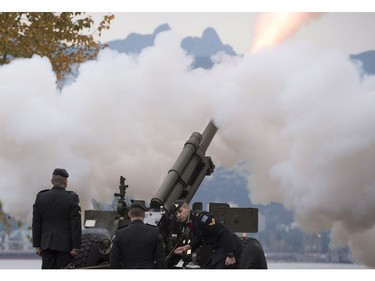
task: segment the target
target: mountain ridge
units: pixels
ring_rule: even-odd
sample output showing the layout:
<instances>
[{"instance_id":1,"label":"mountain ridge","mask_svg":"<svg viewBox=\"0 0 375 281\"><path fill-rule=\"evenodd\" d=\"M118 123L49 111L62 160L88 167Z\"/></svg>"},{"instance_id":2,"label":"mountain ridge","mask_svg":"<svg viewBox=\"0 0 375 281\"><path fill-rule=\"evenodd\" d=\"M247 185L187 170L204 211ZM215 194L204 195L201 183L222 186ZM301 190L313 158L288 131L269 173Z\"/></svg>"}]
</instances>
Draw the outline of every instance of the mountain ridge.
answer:
<instances>
[{"instance_id":1,"label":"mountain ridge","mask_svg":"<svg viewBox=\"0 0 375 281\"><path fill-rule=\"evenodd\" d=\"M205 69L208 69L212 67L214 63L211 59L211 56L219 52L223 52L231 56L236 56L237 54L229 44L223 44L215 29L211 27L207 27L203 32L201 37L193 36L195 37L189 36L182 39L181 46L187 53L195 58L193 65L193 68L201 67ZM126 53L139 54L144 48L152 46L154 43L155 38L159 33L171 30L170 26L167 23L160 25L150 34L143 34L131 33L124 39L110 41L106 43L111 49Z\"/></svg>"},{"instance_id":2,"label":"mountain ridge","mask_svg":"<svg viewBox=\"0 0 375 281\"><path fill-rule=\"evenodd\" d=\"M192 68L200 68L209 69L215 64L211 59L212 56L219 52L223 52L228 55L232 56L236 56L240 55L234 51L233 47L228 44L224 44L213 27L208 27L203 30L201 37L195 36L189 36L182 39L181 46L188 54L193 56L195 58ZM168 24L164 23L154 29L153 33L149 34L130 33L125 39L112 40L107 42L108 47L119 52L139 54L143 49L154 45L155 38L159 33L172 30ZM349 58L354 61L359 61L362 65L364 73L370 75L375 74L375 50L368 50L360 53L349 55Z\"/></svg>"}]
</instances>

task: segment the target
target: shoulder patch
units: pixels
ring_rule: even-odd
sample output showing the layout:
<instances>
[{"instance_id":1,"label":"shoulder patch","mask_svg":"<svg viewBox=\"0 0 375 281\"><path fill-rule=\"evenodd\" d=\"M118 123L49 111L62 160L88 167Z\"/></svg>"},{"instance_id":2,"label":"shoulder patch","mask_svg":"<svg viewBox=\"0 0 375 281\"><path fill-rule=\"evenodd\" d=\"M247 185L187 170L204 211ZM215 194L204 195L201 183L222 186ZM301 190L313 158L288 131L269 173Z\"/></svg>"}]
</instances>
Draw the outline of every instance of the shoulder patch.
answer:
<instances>
[{"instance_id":1,"label":"shoulder patch","mask_svg":"<svg viewBox=\"0 0 375 281\"><path fill-rule=\"evenodd\" d=\"M209 218L206 214L202 214L200 218L201 222L206 223L209 219Z\"/></svg>"},{"instance_id":2,"label":"shoulder patch","mask_svg":"<svg viewBox=\"0 0 375 281\"><path fill-rule=\"evenodd\" d=\"M78 194L73 191L66 191L72 194Z\"/></svg>"},{"instance_id":3,"label":"shoulder patch","mask_svg":"<svg viewBox=\"0 0 375 281\"><path fill-rule=\"evenodd\" d=\"M40 191L37 193L41 193L44 192L49 191L51 189L45 189Z\"/></svg>"},{"instance_id":4,"label":"shoulder patch","mask_svg":"<svg viewBox=\"0 0 375 281\"><path fill-rule=\"evenodd\" d=\"M212 226L216 224L215 218L209 213L205 212L202 212L200 215L200 220L201 222L210 226Z\"/></svg>"}]
</instances>

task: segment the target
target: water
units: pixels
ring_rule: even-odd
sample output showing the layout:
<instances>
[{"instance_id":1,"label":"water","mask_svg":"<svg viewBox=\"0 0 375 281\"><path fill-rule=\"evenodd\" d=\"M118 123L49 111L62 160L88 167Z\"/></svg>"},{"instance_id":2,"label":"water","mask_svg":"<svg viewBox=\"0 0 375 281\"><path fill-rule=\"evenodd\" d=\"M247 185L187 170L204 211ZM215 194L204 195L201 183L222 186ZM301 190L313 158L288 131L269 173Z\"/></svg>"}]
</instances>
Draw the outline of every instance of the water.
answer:
<instances>
[{"instance_id":1,"label":"water","mask_svg":"<svg viewBox=\"0 0 375 281\"><path fill-rule=\"evenodd\" d=\"M143 280L216 280L244 280L244 278L251 280L277 280L300 281L307 278L310 280L375 280L375 270L367 270L364 266L352 264L307 263L292 263L280 262L268 264L270 270L169 270L58 270L40 270L41 264L41 259L0 259L0 272L2 280L50 280L54 281L79 280L101 281L106 280L115 280L120 278L125 281L127 278Z\"/></svg>"}]
</instances>

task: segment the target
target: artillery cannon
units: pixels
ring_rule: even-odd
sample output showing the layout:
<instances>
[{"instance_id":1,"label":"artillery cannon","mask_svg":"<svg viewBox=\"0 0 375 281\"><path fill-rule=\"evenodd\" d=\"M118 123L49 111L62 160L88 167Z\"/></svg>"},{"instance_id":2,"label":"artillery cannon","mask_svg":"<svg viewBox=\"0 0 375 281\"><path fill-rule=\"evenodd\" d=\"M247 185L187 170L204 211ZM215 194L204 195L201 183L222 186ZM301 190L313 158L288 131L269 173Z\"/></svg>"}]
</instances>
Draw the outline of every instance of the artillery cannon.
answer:
<instances>
[{"instance_id":1,"label":"artillery cannon","mask_svg":"<svg viewBox=\"0 0 375 281\"><path fill-rule=\"evenodd\" d=\"M183 199L190 203L205 177L211 175L215 168L211 157L205 155L208 148L218 129L211 119L202 134L194 131L186 142L182 151L153 198L151 199L145 215L145 223L159 227L161 233L164 239L166 247L167 268L175 267L181 257L173 257L172 252L177 246L188 242L188 237L178 229L172 211L172 205L175 200ZM118 198L117 211L88 210L84 211L84 233L82 237L82 245L78 256L75 260L75 268L109 268L109 255L112 243L112 238L117 228L129 224L131 220L127 217L128 207L125 201L125 194L128 187L125 183L125 178L121 176L119 188L120 192L113 195ZM215 217L226 225L234 232L258 232L258 208L232 208L226 203L209 203L209 210ZM189 258L198 262L205 258L199 252ZM202 210L202 203L196 201L191 208ZM243 238L243 243L245 244L250 240ZM245 247L244 254L248 252ZM205 249L200 249L203 254Z\"/></svg>"}]
</instances>

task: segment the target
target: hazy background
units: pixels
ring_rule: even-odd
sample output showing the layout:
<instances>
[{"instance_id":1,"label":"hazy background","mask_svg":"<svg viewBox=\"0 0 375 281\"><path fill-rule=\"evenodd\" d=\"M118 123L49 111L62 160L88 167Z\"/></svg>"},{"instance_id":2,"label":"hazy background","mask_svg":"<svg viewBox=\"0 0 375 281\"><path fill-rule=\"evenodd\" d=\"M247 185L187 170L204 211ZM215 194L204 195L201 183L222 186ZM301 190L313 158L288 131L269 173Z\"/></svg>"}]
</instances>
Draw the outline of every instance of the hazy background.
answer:
<instances>
[{"instance_id":1,"label":"hazy background","mask_svg":"<svg viewBox=\"0 0 375 281\"><path fill-rule=\"evenodd\" d=\"M171 15L163 15L158 23L150 24L145 33L149 33L161 23L170 23L172 30L158 35L153 46L142 51L139 55L123 54L108 49L101 52L96 61L87 62L80 67L78 77L60 90L56 88L55 77L48 59L37 57L16 60L0 68L0 142L1 146L0 169L1 200L5 211L30 224L32 204L38 191L50 187L51 172L56 167L65 167L70 174L69 188L79 193L83 210L89 208L92 197L105 203L111 200L120 175L124 175L131 188L127 193L137 199L149 199L160 185L186 140L193 131L201 131L212 117L220 129L209 150L216 164L249 176L249 195L255 203L279 202L293 212L296 223L307 231L319 232L330 229L334 243L349 245L357 261L370 267L374 267L375 165L374 77L363 75L360 65L349 61L349 54L374 49L374 44L369 39L373 14L328 14L307 22L280 43L255 53L246 52L253 43L255 32L250 26L242 30L231 27L230 34L236 34L244 46L240 46L225 37L223 29L207 23L216 29L224 43L233 45L242 57L229 57L220 53L216 58L217 64L211 70L191 69L192 59L180 48L181 39L188 35L166 19ZM123 38L131 32L142 32L138 29L154 14L131 14L144 20L118 37ZM194 13L179 16L188 27L196 21ZM234 14L224 22L228 32L230 24L240 19ZM254 19L255 14L240 14L241 18L245 16ZM126 18L126 14L119 14L117 19ZM209 13L202 17L208 19L213 14ZM127 29L130 23L119 26ZM113 31L117 30L114 20ZM198 27L194 32L201 33Z\"/></svg>"}]
</instances>

